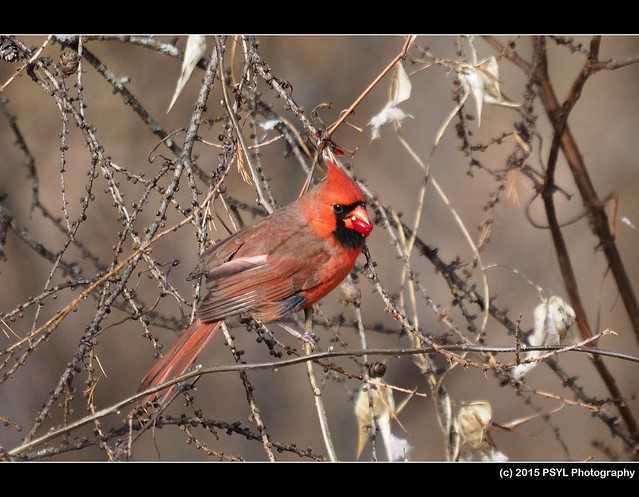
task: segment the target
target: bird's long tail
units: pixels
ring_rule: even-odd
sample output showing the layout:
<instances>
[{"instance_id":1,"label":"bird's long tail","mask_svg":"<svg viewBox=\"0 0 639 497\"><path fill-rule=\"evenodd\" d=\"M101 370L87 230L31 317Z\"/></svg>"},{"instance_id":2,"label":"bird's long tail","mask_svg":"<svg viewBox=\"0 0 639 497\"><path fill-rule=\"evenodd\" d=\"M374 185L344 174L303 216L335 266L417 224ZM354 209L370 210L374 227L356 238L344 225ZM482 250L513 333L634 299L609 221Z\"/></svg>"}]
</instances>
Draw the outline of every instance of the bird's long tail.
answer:
<instances>
[{"instance_id":1,"label":"bird's long tail","mask_svg":"<svg viewBox=\"0 0 639 497\"><path fill-rule=\"evenodd\" d=\"M185 373L221 325L222 321L205 323L198 319L192 323L178 341L153 367L142 380L138 388L138 392L154 387ZM156 399L162 405L173 389L175 385L164 390L152 394L145 398L145 402L151 402Z\"/></svg>"}]
</instances>

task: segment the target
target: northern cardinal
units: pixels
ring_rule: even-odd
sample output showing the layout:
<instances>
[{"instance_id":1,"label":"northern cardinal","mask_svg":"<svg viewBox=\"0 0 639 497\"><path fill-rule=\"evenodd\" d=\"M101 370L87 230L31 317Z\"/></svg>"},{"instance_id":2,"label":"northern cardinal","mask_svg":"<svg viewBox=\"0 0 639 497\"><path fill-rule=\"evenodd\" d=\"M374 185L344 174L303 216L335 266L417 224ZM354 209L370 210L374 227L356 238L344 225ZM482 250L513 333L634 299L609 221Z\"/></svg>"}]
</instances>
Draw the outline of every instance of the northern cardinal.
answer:
<instances>
[{"instance_id":1,"label":"northern cardinal","mask_svg":"<svg viewBox=\"0 0 639 497\"><path fill-rule=\"evenodd\" d=\"M187 370L226 318L246 313L263 322L277 321L296 311L308 308L337 287L351 271L373 226L366 212L364 195L351 179L333 163L327 160L328 178L290 204L266 217L261 222L237 232L206 250L189 280L205 274L208 293L198 309L197 318L169 351L144 377L137 391L141 391L181 375ZM171 391L170 387L158 400L161 404ZM155 400L155 394L147 397L147 401Z\"/></svg>"}]
</instances>

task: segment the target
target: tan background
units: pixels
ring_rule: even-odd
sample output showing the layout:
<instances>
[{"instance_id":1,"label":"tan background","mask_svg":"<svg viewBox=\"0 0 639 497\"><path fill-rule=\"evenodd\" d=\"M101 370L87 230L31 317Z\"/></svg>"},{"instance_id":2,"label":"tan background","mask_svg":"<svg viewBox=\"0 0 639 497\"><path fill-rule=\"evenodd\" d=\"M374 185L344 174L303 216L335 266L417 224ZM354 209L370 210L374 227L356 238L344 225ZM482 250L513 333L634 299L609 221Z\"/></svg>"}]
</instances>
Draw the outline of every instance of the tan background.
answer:
<instances>
[{"instance_id":1,"label":"tan background","mask_svg":"<svg viewBox=\"0 0 639 497\"><path fill-rule=\"evenodd\" d=\"M323 101L333 103L333 109L320 112L326 124L334 121L397 54L404 39L395 36L260 36L260 53L278 78L291 82L294 100L308 112ZM600 198L614 191L619 197L618 213L639 225L637 148L639 69L636 65L592 76L569 121ZM540 302L536 290L507 268L515 268L542 287L566 298L549 232L532 227L522 209L532 196L530 181L517 178L518 205L504 195L496 209L491 239L481 255L484 263L504 266L488 271L490 291L496 305L510 311L511 320L522 314L522 330L531 329L533 308ZM350 121L364 132L343 125L333 138L344 149L357 149L352 169L381 201L402 213L409 224L415 216L415 200L422 178L420 169L400 145L390 126L383 127L380 139L371 143L367 122L385 106L390 81L388 77L366 97ZM518 433L495 434L496 446L512 460L605 460L629 457L607 427L582 407L566 405L546 421L537 419L520 427ZM118 76L131 78L127 86L166 131L185 127L203 74L198 70L169 114L165 113L180 67L180 61L117 41L88 43L87 47ZM84 328L95 313L95 301L85 302L12 378L0 385L0 416L20 424L26 431L75 350ZM51 98L23 75L0 94L13 114L37 163L41 201L56 215L62 215L60 160L61 114ZM603 340L600 346L637 356L637 342L595 239L583 219L563 229L592 326L594 330L613 329L618 335ZM295 367L251 373L261 414L273 439L324 453L304 367ZM159 140L90 67L83 77L87 114L108 154L117 164L135 171L158 170L160 159L149 165L148 158ZM132 394L144 373L154 362L152 348L137 324L129 322L106 330L99 338L98 356L106 374L94 393L101 408ZM452 125L446 132L432 164L432 172L474 238L496 181L482 170L470 175ZM401 107L413 116L402 123L401 135L426 160L437 131L453 107L454 76L436 65L412 75L413 97ZM49 222L31 211L31 183L5 118L0 118L0 193L17 221L58 251L66 238ZM491 401L495 423L561 406L561 400L534 397L534 407L509 387L501 387L490 372L456 368L445 383L456 404L481 399ZM0 313L8 312L42 290L51 267L9 232L5 248L8 260L0 262ZM450 212L430 185L418 234L447 261L472 259L472 253ZM399 415L407 435L395 424L396 433L409 439L412 460L441 460L446 452L431 398L414 398ZM251 426L244 392L236 373L205 376L198 382L197 400L208 417ZM359 382L327 380L324 397L339 459L354 459L357 436L351 397ZM119 228L106 194L92 206L78 236L90 251L109 264ZM166 427L153 440L150 432L134 446L133 460L210 460L206 453L186 443L179 429ZM156 245L152 256L158 261L180 259L169 280L189 299L193 286L184 279L196 264L197 246L189 228ZM78 214L90 159L79 132L70 124L65 182L72 220ZM283 204L295 198L304 179L300 169L285 168L281 145L263 151L276 198ZM558 96L563 98L585 59L549 41L550 71ZM378 226L368 241L383 285L396 293L399 266L385 231ZM485 104L480 129L471 123L473 143L485 142L510 129L519 116L514 110ZM211 449L250 460L265 459L260 443L219 432L216 436L198 431ZM608 395L584 354L563 355L559 363L592 396L604 400ZM412 261L435 306L451 306L450 293L429 262L414 254ZM396 331L398 327L368 283L363 282L362 304L366 324ZM609 359L605 360L631 406L637 412L637 363ZM408 359L393 359L386 379L391 383L430 394L426 383ZM617 222L617 242L631 280L636 281L639 270L636 254L639 232ZM557 197L560 220L572 219L582 207L570 174L561 158L556 181L575 196L569 202ZM639 37L604 37L600 60L639 54ZM503 92L512 99L520 102L526 75L505 60L499 64ZM573 399L556 375L542 364L529 379L535 388ZM240 325L233 333L238 344L247 351L245 360L259 362L273 359ZM455 59L454 36L425 37L416 42L441 58ZM500 171L515 144L509 140L477 157L490 168ZM232 360L218 335L200 358L202 364L232 364ZM552 139L540 105L538 128L543 143L529 163L540 171ZM513 338L491 318L487 328L488 345L513 345ZM407 346L407 339L369 329L370 346ZM424 304L419 324L436 337L446 330ZM255 193L232 172L228 181L229 191L251 203ZM95 448L63 454L60 459L105 460L105 452ZM218 150L200 145L198 163L202 168L217 167ZM9 450L25 435L6 425L0 431L0 445ZM177 301L167 296L160 303L162 315L180 318ZM32 312L10 325L22 337L34 326ZM37 324L75 296L67 291L53 305L45 305ZM157 298L157 287L140 277L148 306ZM341 310L337 292L323 303L327 315ZM17 66L0 61L0 84L8 79ZM173 330L154 329L167 348L175 340ZM542 204L536 200L530 214L539 223L546 222ZM480 59L495 53L481 38L475 42ZM518 53L530 57L530 38L517 40ZM217 97L209 101L210 114L223 115ZM360 348L354 332L342 331L352 347ZM58 59L60 47L48 46L43 54ZM201 135L214 141L219 131L202 128ZM13 337L0 334L0 350L12 343ZM118 425L123 413L105 420L105 426ZM32 45L40 45L44 37L20 37ZM80 261L90 276L96 272L88 260ZM135 185L130 185L130 202L137 201ZM171 209L167 224L181 220ZM299 460L297 456L283 453L281 460ZM359 371L353 362L343 361L354 373ZM153 219L153 203L143 213ZM86 415L80 401L75 416ZM83 385L78 381L76 397L80 399ZM463 319L454 323L465 331ZM179 400L174 412L184 411ZM50 419L53 427L63 419ZM465 110L474 114L474 103Z\"/></svg>"}]
</instances>

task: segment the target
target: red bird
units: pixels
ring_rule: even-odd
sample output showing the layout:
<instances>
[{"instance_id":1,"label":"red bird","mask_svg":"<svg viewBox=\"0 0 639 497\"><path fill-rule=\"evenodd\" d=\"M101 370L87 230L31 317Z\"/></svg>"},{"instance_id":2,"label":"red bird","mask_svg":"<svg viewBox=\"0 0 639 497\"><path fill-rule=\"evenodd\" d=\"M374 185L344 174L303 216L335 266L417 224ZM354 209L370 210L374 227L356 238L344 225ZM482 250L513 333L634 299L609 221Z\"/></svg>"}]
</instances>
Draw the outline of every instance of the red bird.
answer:
<instances>
[{"instance_id":1,"label":"red bird","mask_svg":"<svg viewBox=\"0 0 639 497\"><path fill-rule=\"evenodd\" d=\"M159 385L184 373L218 329L223 319L248 312L262 322L277 321L292 313L311 306L337 287L352 270L355 262L373 228L365 208L365 197L353 181L332 162L326 161L328 168L328 180L316 186L292 203L268 216L258 223L239 231L205 251L198 266L189 279L205 274L208 293L200 305L196 319L173 347L144 377L138 391ZM162 394L161 403L169 396L170 389ZM154 400L155 394L146 399Z\"/></svg>"}]
</instances>

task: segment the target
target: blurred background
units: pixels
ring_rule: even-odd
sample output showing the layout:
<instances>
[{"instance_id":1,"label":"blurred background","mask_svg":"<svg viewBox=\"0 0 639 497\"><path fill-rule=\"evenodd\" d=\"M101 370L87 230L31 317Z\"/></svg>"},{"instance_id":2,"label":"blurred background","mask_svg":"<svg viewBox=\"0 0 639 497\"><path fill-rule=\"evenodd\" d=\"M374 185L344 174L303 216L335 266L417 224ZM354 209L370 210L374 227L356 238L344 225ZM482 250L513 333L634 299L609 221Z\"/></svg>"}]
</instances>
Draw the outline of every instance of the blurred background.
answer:
<instances>
[{"instance_id":1,"label":"blurred background","mask_svg":"<svg viewBox=\"0 0 639 497\"><path fill-rule=\"evenodd\" d=\"M10 60L1 52L0 201L14 225L0 224L3 258L0 262L0 346L3 381L0 385L0 445L7 452L30 438L130 397L155 359L155 350L141 322L114 307L69 381L63 378L90 324L103 309L98 289L62 321L43 342L27 341L17 349L11 347L76 299L87 285L65 286L73 277L60 266L67 263L89 281L114 262L114 247L122 242L121 261L134 250L131 235L121 242L124 223L104 172L94 166L84 132L26 69L14 77L22 62ZM534 309L542 302L539 289L568 300L549 230L544 209L529 177L509 167L509 158L522 148L512 132L523 119L520 109L483 102L480 121L472 96L463 107L463 122L455 113L459 62L496 56L501 91L511 101L523 104L531 76L508 60L483 39L463 39L453 36L418 36L403 63L411 85L410 98L397 105L408 115L397 129L391 122L372 140L370 122L388 104L394 72L387 74L331 138L346 154L340 158L373 196L367 210L374 215L373 199L401 216L447 265L459 260L457 272L483 295L484 273L492 303L528 334L534 327ZM491 429L492 447L511 460L630 460L636 456L583 399L578 399L554 370L541 363L526 376L526 388L518 389L493 370L455 366L435 355L436 377L445 385L454 416L466 402L489 401L494 426L533 417L510 432ZM589 78L568 122L600 199L615 193L619 203L606 206L625 268L632 282L638 277L639 176L638 155L639 67L632 65L600 72ZM259 36L259 54L277 80L287 82L291 97L317 129L331 126L401 50L403 36ZM146 192L143 178L169 184L173 169L159 176L166 159L176 159L149 125L93 65L84 60L82 73L54 77L86 105L79 110L94 130L126 206L138 216L131 224L141 237L154 221L163 194L152 189L141 212L136 210ZM152 48L165 44L184 50L187 37L157 36L148 45L121 37L87 38L83 46L117 78L164 132L182 146L202 82L203 68L197 66L170 111L166 112L182 67L180 57ZM583 214L583 204L567 164L560 154L556 174L558 215L592 331L615 330L599 342L599 347L638 357L637 342L605 258ZM160 282L143 260L135 268L125 287L158 316L147 328L168 351L190 317L194 285L185 279L198 262L197 230L187 224L153 245L151 256L166 279ZM304 365L249 371L254 399L271 441L327 457ZM426 377L410 357L381 357L388 369L383 381L404 390L393 393L397 405L416 391L392 422L393 433L409 443L408 460L445 461L450 448L437 416L438 405ZM269 460L261 442L218 428L166 426L145 432L122 458L133 460ZM445 279L416 248L407 259L417 278L416 303L420 329L440 343L476 340ZM279 207L297 198L306 176L296 156L274 130L267 129L265 117L243 105L238 113L244 134L268 143L259 149L260 163ZM178 397L168 413L203 416L221 423L238 423L258 434L239 374L223 373L200 377L193 392L195 408ZM353 410L361 380L316 367L338 460L350 461L358 458L358 422ZM414 346L371 283L361 255L357 277L367 347L389 349ZM379 218L368 244L382 286L394 299L406 298L406 315L415 322L395 238ZM207 175L217 170L224 152L219 137L227 120L218 79L207 103L192 161ZM561 101L586 62L589 36L547 41L550 79ZM321 305L322 314L343 326L318 330L320 351L363 348L353 306L345 306L337 289ZM565 353L555 358L560 367L610 419L620 416L602 379L585 353ZM542 179L553 134L539 98L533 100L534 134L526 162ZM50 447L79 443L125 427L131 406L49 442ZM605 357L604 361L631 413L638 414L636 362ZM49 451L43 460L109 460L123 435L73 450ZM203 179L184 177L166 216L164 229L182 222L193 198L190 182L195 181L202 201L209 187ZM229 323L236 344L248 364L277 361L238 320ZM260 97L304 139L302 123L263 78L254 77ZM598 60L619 60L639 54L639 37L604 36ZM232 200L257 208L255 187L244 181L233 163L223 183ZM218 334L197 361L205 366L235 364L222 335ZM493 316L482 329L485 345L515 346L514 336ZM231 78L243 71L243 48L228 37L225 60ZM528 63L532 61L532 37L498 37ZM39 55L55 68L66 49L51 39ZM361 375L361 358L340 358L333 361L352 375ZM359 460L386 459L379 438L374 455L368 442ZM17 36L23 45L36 49L45 44L46 36ZM274 451L278 461L309 460L293 450ZM214 219L207 227L211 241L225 237L224 227ZM300 350L300 345L277 326L269 326L279 340ZM467 302L475 327L482 328L482 310ZM259 209L239 209L246 225L259 217ZM466 442L458 458L482 459ZM424 171L414 156L427 164L436 143L424 192ZM479 263L463 229L481 250ZM228 219L223 202L213 205L223 219ZM207 37L206 60L214 47L213 37ZM474 361L486 362L487 354L473 354ZM495 359L510 362L515 356L502 354ZM43 409L48 414L41 424L35 421ZM70 226L79 221L70 244ZM163 293L159 283L168 283L171 291ZM465 135L475 149L462 146ZM37 298L56 285L64 287Z\"/></svg>"}]
</instances>

